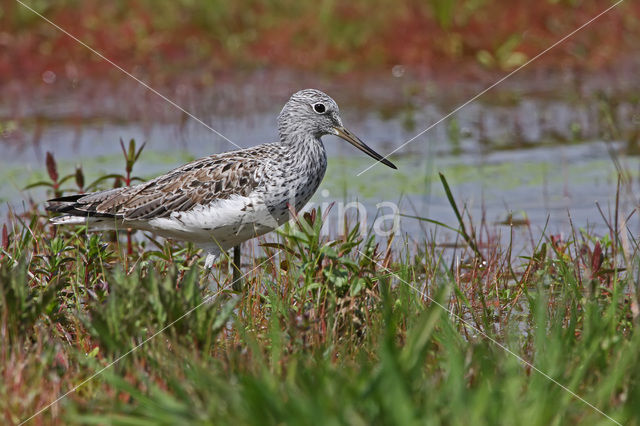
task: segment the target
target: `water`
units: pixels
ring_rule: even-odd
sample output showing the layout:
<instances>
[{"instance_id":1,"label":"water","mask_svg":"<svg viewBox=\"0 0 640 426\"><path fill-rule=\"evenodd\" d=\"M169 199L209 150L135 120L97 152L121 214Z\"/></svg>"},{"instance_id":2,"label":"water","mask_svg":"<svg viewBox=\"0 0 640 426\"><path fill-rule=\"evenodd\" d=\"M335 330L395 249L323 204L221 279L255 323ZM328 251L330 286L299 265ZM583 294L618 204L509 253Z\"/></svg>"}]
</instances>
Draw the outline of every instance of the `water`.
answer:
<instances>
[{"instance_id":1,"label":"water","mask_svg":"<svg viewBox=\"0 0 640 426\"><path fill-rule=\"evenodd\" d=\"M373 163L370 159L336 137L323 138L330 158L327 176L312 202L317 206L335 202L329 221L328 232L337 233L345 206L356 200L364 205L359 217L383 231L393 224L393 209L403 214L424 217L456 227L455 218L438 177L440 171L447 177L459 206L468 210L477 225L483 220L500 240L509 237L510 229L504 224L510 216L523 223L526 218L534 232L542 229L567 236L573 228L587 228L601 235L607 232L615 207L619 170L629 177L619 193L618 209L627 216L638 203L633 189L640 165L637 154L638 96L624 85L604 91L600 77L568 88L560 80L557 91L537 88L536 80L513 81L510 86L470 104L449 120L438 125L391 156L399 168L398 172L379 165L357 176ZM20 191L27 184L44 178L44 155L48 150L55 154L62 175L72 173L76 164L82 165L89 181L104 173L122 173L123 167L119 139L148 143L133 173L148 179L194 158L236 148L141 87L127 83L92 82L73 87L12 87L0 105L1 140L0 147L0 195L5 213L9 206L19 212L23 201L31 196L37 203L47 198L43 190ZM321 87L338 100L345 125L381 154L389 153L477 92L477 88L455 89L426 87L421 82L379 77L359 83L323 82ZM212 88L198 90L182 84L163 92L241 147L245 147L276 139L275 117L292 91L314 85L304 81L292 85L285 77L256 75L234 81L224 81ZM405 239L419 243L434 232L435 225L403 217L398 222ZM516 231L528 245L531 241L529 229L520 226ZM438 236L445 243L456 236L440 230ZM631 230L638 231L638 222L632 215ZM346 211L356 214L354 204Z\"/></svg>"}]
</instances>

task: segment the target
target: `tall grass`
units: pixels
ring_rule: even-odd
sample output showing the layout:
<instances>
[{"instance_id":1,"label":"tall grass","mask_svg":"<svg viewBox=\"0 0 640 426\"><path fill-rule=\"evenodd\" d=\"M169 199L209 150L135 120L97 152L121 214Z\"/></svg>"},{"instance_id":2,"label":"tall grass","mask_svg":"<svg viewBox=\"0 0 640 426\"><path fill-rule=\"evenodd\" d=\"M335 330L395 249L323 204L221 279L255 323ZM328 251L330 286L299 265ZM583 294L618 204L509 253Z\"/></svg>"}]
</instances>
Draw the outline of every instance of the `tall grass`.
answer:
<instances>
[{"instance_id":1,"label":"tall grass","mask_svg":"<svg viewBox=\"0 0 640 426\"><path fill-rule=\"evenodd\" d=\"M5 423L16 425L70 390L75 390L30 421L36 424L481 424L612 424L610 417L623 424L639 424L640 339L636 290L638 254L633 244L619 242L627 237L613 228L614 238L578 232L568 241L544 235L526 259L513 260L510 249L482 239L483 234L456 208L466 243L453 255L428 240L416 251L361 233L359 226L351 226L339 237L331 240L321 232L325 212L317 210L300 215L243 262L243 292L231 291L233 277L224 261L211 276L204 276L196 251L189 247L134 238L128 251L125 234L114 239L88 234L83 227L51 229L44 212L35 206L28 214L11 217L4 229L0 257L0 409Z\"/></svg>"}]
</instances>

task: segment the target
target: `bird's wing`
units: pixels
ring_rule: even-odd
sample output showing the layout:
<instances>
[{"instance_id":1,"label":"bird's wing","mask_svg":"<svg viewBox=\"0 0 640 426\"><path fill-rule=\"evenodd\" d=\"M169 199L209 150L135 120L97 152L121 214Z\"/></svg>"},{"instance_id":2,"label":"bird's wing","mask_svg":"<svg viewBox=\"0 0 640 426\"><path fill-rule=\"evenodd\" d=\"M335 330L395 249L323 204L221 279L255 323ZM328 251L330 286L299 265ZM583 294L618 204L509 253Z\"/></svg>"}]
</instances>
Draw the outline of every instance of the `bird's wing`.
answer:
<instances>
[{"instance_id":1,"label":"bird's wing","mask_svg":"<svg viewBox=\"0 0 640 426\"><path fill-rule=\"evenodd\" d=\"M149 219L168 216L173 212L185 212L198 205L204 205L229 198L233 195L248 195L258 186L263 162L258 156L237 155L234 151L223 155L217 155L194 161L145 183L135 186L102 191L84 195L75 195L48 200L47 210L81 216L113 217L129 220Z\"/></svg>"}]
</instances>

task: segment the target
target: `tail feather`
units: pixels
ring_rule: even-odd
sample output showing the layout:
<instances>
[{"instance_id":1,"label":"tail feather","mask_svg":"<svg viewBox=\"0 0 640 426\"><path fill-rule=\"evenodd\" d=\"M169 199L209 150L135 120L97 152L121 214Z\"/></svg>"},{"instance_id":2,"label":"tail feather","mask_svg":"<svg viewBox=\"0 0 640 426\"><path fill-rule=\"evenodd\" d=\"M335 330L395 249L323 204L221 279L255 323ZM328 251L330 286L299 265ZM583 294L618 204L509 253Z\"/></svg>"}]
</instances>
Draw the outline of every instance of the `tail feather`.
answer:
<instances>
[{"instance_id":1,"label":"tail feather","mask_svg":"<svg viewBox=\"0 0 640 426\"><path fill-rule=\"evenodd\" d=\"M93 217L70 215L65 215L56 217L50 219L51 224L59 226L64 225L86 225L89 231L97 231L120 230L124 228L122 221L114 218Z\"/></svg>"},{"instance_id":2,"label":"tail feather","mask_svg":"<svg viewBox=\"0 0 640 426\"><path fill-rule=\"evenodd\" d=\"M113 213L96 211L96 203L92 200L98 196L108 195L114 192L116 190L110 190L87 194L78 194L60 197L48 200L45 206L45 210L55 213L64 213L70 216L105 218L115 218L119 216Z\"/></svg>"},{"instance_id":3,"label":"tail feather","mask_svg":"<svg viewBox=\"0 0 640 426\"><path fill-rule=\"evenodd\" d=\"M76 205L78 200L84 195L80 194L76 194L70 196L60 197L48 200L44 208L48 211L58 213L71 213L70 210L73 210Z\"/></svg>"},{"instance_id":4,"label":"tail feather","mask_svg":"<svg viewBox=\"0 0 640 426\"><path fill-rule=\"evenodd\" d=\"M90 230L111 230L118 229L121 222L115 214L95 211L94 205L85 203L88 197L90 199L102 193L94 193L90 194L78 194L60 197L48 200L45 206L45 210L55 213L62 213L62 215L50 219L51 223L55 225L87 225Z\"/></svg>"},{"instance_id":5,"label":"tail feather","mask_svg":"<svg viewBox=\"0 0 640 426\"><path fill-rule=\"evenodd\" d=\"M66 215L61 216L50 218L50 222L55 225L82 225L91 222L93 218L84 217L80 216Z\"/></svg>"}]
</instances>

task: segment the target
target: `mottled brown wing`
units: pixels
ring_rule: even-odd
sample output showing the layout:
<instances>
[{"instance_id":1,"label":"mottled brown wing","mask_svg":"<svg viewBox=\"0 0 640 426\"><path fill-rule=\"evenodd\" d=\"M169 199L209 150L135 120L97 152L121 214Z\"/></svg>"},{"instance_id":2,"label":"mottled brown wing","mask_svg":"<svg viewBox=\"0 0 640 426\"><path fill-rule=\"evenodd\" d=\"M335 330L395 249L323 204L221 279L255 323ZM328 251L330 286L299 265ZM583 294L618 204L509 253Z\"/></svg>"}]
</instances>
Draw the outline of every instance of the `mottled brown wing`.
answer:
<instances>
[{"instance_id":1,"label":"mottled brown wing","mask_svg":"<svg viewBox=\"0 0 640 426\"><path fill-rule=\"evenodd\" d=\"M209 204L217 200L229 199L234 194L247 196L257 187L262 161L258 158L229 154L219 155L205 158L192 162L148 182L128 188L121 188L84 195L78 195L49 200L48 210L70 214L88 216L117 217L130 220L155 218L168 216L173 212L185 212L196 206Z\"/></svg>"}]
</instances>

